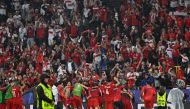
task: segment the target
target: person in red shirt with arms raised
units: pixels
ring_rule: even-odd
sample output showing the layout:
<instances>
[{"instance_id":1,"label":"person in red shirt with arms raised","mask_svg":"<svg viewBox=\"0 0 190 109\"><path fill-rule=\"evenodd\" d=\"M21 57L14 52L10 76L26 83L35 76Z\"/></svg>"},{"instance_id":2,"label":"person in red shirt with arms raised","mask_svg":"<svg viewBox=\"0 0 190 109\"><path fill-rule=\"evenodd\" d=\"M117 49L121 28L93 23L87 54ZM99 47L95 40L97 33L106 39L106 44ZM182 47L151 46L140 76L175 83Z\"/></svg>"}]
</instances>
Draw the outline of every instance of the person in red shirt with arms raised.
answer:
<instances>
[{"instance_id":1,"label":"person in red shirt with arms raised","mask_svg":"<svg viewBox=\"0 0 190 109\"><path fill-rule=\"evenodd\" d=\"M12 88L12 92L13 98L12 97L13 105L12 109L23 109L23 108L22 104L23 106L22 99L22 90L20 86L19 85L18 81L16 80L13 84Z\"/></svg>"},{"instance_id":2,"label":"person in red shirt with arms raised","mask_svg":"<svg viewBox=\"0 0 190 109\"><path fill-rule=\"evenodd\" d=\"M113 107L114 101L114 88L117 86L111 81L112 80L108 78L107 80L107 84L106 84L103 89L104 91L105 96L104 94L105 97L105 109L114 109L114 105Z\"/></svg>"},{"instance_id":3,"label":"person in red shirt with arms raised","mask_svg":"<svg viewBox=\"0 0 190 109\"><path fill-rule=\"evenodd\" d=\"M121 95L121 99L123 106L123 108L121 109L133 109L132 98L133 100L133 95L131 91L129 90L131 89L129 89L126 87L122 89Z\"/></svg>"},{"instance_id":4,"label":"person in red shirt with arms raised","mask_svg":"<svg viewBox=\"0 0 190 109\"><path fill-rule=\"evenodd\" d=\"M93 86L88 88L89 96L87 97L88 101L88 108L91 109L99 109L100 108L99 105L100 107L99 101L99 97L101 93L101 91L99 87L98 86L97 82L94 81L93 84Z\"/></svg>"}]
</instances>

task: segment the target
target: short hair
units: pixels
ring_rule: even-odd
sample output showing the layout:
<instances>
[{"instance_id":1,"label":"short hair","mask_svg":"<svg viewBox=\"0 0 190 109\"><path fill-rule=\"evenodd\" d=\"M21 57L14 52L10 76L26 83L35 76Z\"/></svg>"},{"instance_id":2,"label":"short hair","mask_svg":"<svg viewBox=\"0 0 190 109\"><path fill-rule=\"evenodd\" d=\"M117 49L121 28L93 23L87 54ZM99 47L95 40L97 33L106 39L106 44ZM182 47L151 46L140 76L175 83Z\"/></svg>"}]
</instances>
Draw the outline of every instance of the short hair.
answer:
<instances>
[{"instance_id":1,"label":"short hair","mask_svg":"<svg viewBox=\"0 0 190 109\"><path fill-rule=\"evenodd\" d=\"M149 80L147 80L146 83L150 85L153 83Z\"/></svg>"}]
</instances>

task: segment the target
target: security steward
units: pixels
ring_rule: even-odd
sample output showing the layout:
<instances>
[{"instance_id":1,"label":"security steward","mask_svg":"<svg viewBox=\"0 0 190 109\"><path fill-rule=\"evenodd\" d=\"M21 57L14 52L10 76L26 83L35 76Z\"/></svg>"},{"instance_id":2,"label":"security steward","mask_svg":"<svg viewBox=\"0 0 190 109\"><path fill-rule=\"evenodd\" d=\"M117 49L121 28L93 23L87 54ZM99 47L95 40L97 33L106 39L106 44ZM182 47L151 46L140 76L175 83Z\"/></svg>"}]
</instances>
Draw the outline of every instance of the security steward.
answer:
<instances>
[{"instance_id":1,"label":"security steward","mask_svg":"<svg viewBox=\"0 0 190 109\"><path fill-rule=\"evenodd\" d=\"M38 109L54 109L54 101L53 97L54 99L52 92L51 86L49 84L48 86L48 81L50 77L46 74L42 74L40 77L40 81L42 81L38 84L37 89L37 105Z\"/></svg>"},{"instance_id":2,"label":"security steward","mask_svg":"<svg viewBox=\"0 0 190 109\"><path fill-rule=\"evenodd\" d=\"M157 91L157 103L158 109L167 109L167 95L164 87L162 86L161 85L158 93Z\"/></svg>"}]
</instances>

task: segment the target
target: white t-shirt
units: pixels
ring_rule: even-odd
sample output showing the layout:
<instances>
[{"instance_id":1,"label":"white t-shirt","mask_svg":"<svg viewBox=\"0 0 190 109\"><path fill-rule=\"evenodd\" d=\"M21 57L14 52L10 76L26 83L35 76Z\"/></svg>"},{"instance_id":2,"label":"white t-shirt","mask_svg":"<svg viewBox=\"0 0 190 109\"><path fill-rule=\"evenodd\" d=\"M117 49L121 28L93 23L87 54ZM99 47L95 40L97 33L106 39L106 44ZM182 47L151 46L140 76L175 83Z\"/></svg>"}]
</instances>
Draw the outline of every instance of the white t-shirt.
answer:
<instances>
[{"instance_id":1,"label":"white t-shirt","mask_svg":"<svg viewBox=\"0 0 190 109\"><path fill-rule=\"evenodd\" d=\"M182 62L186 63L187 62L189 61L189 58L186 56L181 55L182 57Z\"/></svg>"},{"instance_id":2,"label":"white t-shirt","mask_svg":"<svg viewBox=\"0 0 190 109\"><path fill-rule=\"evenodd\" d=\"M2 6L4 8L0 8L0 15L6 15L6 8Z\"/></svg>"},{"instance_id":3,"label":"white t-shirt","mask_svg":"<svg viewBox=\"0 0 190 109\"><path fill-rule=\"evenodd\" d=\"M8 25L10 23L12 23L14 22L13 18L8 18L7 21Z\"/></svg>"},{"instance_id":4,"label":"white t-shirt","mask_svg":"<svg viewBox=\"0 0 190 109\"><path fill-rule=\"evenodd\" d=\"M139 75L139 73L135 72L129 72L127 73L127 77L128 79L132 79L136 80L136 77L140 76Z\"/></svg>"},{"instance_id":5,"label":"white t-shirt","mask_svg":"<svg viewBox=\"0 0 190 109\"><path fill-rule=\"evenodd\" d=\"M58 100L58 90L56 86L54 84L52 87L52 92L54 96L55 104L57 104Z\"/></svg>"},{"instance_id":6,"label":"white t-shirt","mask_svg":"<svg viewBox=\"0 0 190 109\"><path fill-rule=\"evenodd\" d=\"M170 59L171 58L173 57L172 54L173 49L168 47L166 50L166 52Z\"/></svg>"},{"instance_id":7,"label":"white t-shirt","mask_svg":"<svg viewBox=\"0 0 190 109\"><path fill-rule=\"evenodd\" d=\"M61 26L64 22L63 15L60 15L59 18L59 23Z\"/></svg>"},{"instance_id":8,"label":"white t-shirt","mask_svg":"<svg viewBox=\"0 0 190 109\"><path fill-rule=\"evenodd\" d=\"M22 10L25 10L27 13L29 10L29 4L23 4L22 6Z\"/></svg>"},{"instance_id":9,"label":"white t-shirt","mask_svg":"<svg viewBox=\"0 0 190 109\"><path fill-rule=\"evenodd\" d=\"M178 1L176 0L174 0L170 2L170 7L174 8L178 6Z\"/></svg>"},{"instance_id":10,"label":"white t-shirt","mask_svg":"<svg viewBox=\"0 0 190 109\"><path fill-rule=\"evenodd\" d=\"M19 28L19 35L21 39L25 36L23 35L26 35L26 28Z\"/></svg>"},{"instance_id":11,"label":"white t-shirt","mask_svg":"<svg viewBox=\"0 0 190 109\"><path fill-rule=\"evenodd\" d=\"M67 67L68 67L68 71L71 73L73 71L72 66L72 62L68 62Z\"/></svg>"},{"instance_id":12,"label":"white t-shirt","mask_svg":"<svg viewBox=\"0 0 190 109\"><path fill-rule=\"evenodd\" d=\"M66 8L69 9L75 9L76 7L76 1L74 0L64 0L65 5L66 3Z\"/></svg>"},{"instance_id":13,"label":"white t-shirt","mask_svg":"<svg viewBox=\"0 0 190 109\"><path fill-rule=\"evenodd\" d=\"M190 67L188 67L187 72L188 75L190 72Z\"/></svg>"},{"instance_id":14,"label":"white t-shirt","mask_svg":"<svg viewBox=\"0 0 190 109\"><path fill-rule=\"evenodd\" d=\"M89 14L90 10L89 8L84 8L83 14L86 19L88 16L88 12Z\"/></svg>"},{"instance_id":15,"label":"white t-shirt","mask_svg":"<svg viewBox=\"0 0 190 109\"><path fill-rule=\"evenodd\" d=\"M58 76L61 75L63 75L63 71L62 66L59 66L57 70L58 74Z\"/></svg>"},{"instance_id":16,"label":"white t-shirt","mask_svg":"<svg viewBox=\"0 0 190 109\"><path fill-rule=\"evenodd\" d=\"M55 33L54 29L49 29L48 32L48 39L49 39L53 40Z\"/></svg>"},{"instance_id":17,"label":"white t-shirt","mask_svg":"<svg viewBox=\"0 0 190 109\"><path fill-rule=\"evenodd\" d=\"M114 49L115 53L118 53L121 46L121 41L117 40L113 41L110 41L112 42L110 43L114 45ZM116 50L116 48L117 48L117 49Z\"/></svg>"},{"instance_id":18,"label":"white t-shirt","mask_svg":"<svg viewBox=\"0 0 190 109\"><path fill-rule=\"evenodd\" d=\"M98 51L98 53L94 52L96 53L93 53L94 61L96 62L100 62L101 60L101 55Z\"/></svg>"},{"instance_id":19,"label":"white t-shirt","mask_svg":"<svg viewBox=\"0 0 190 109\"><path fill-rule=\"evenodd\" d=\"M14 14L13 19L17 20L21 20L21 15L15 15Z\"/></svg>"}]
</instances>

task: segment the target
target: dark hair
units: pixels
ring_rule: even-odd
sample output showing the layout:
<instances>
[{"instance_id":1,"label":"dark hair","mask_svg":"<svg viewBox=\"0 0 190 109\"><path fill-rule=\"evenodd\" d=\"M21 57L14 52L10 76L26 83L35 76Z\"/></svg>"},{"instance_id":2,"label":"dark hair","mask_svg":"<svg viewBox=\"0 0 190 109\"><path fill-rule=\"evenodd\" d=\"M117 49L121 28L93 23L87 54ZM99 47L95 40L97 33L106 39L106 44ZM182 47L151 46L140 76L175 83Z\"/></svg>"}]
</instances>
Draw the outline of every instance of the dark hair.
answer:
<instances>
[{"instance_id":1,"label":"dark hair","mask_svg":"<svg viewBox=\"0 0 190 109\"><path fill-rule=\"evenodd\" d=\"M152 82L149 80L147 80L146 83L150 85L152 85Z\"/></svg>"},{"instance_id":2,"label":"dark hair","mask_svg":"<svg viewBox=\"0 0 190 109\"><path fill-rule=\"evenodd\" d=\"M40 77L40 81L43 82L44 82L45 77L46 78L51 78L46 74L42 74Z\"/></svg>"},{"instance_id":3,"label":"dark hair","mask_svg":"<svg viewBox=\"0 0 190 109\"><path fill-rule=\"evenodd\" d=\"M57 86L61 84L60 80L59 82L55 82L54 85Z\"/></svg>"},{"instance_id":4,"label":"dark hair","mask_svg":"<svg viewBox=\"0 0 190 109\"><path fill-rule=\"evenodd\" d=\"M82 83L83 82L82 78L79 78L78 83Z\"/></svg>"},{"instance_id":5,"label":"dark hair","mask_svg":"<svg viewBox=\"0 0 190 109\"><path fill-rule=\"evenodd\" d=\"M112 80L110 76L108 76L106 81L109 82L113 81Z\"/></svg>"}]
</instances>

